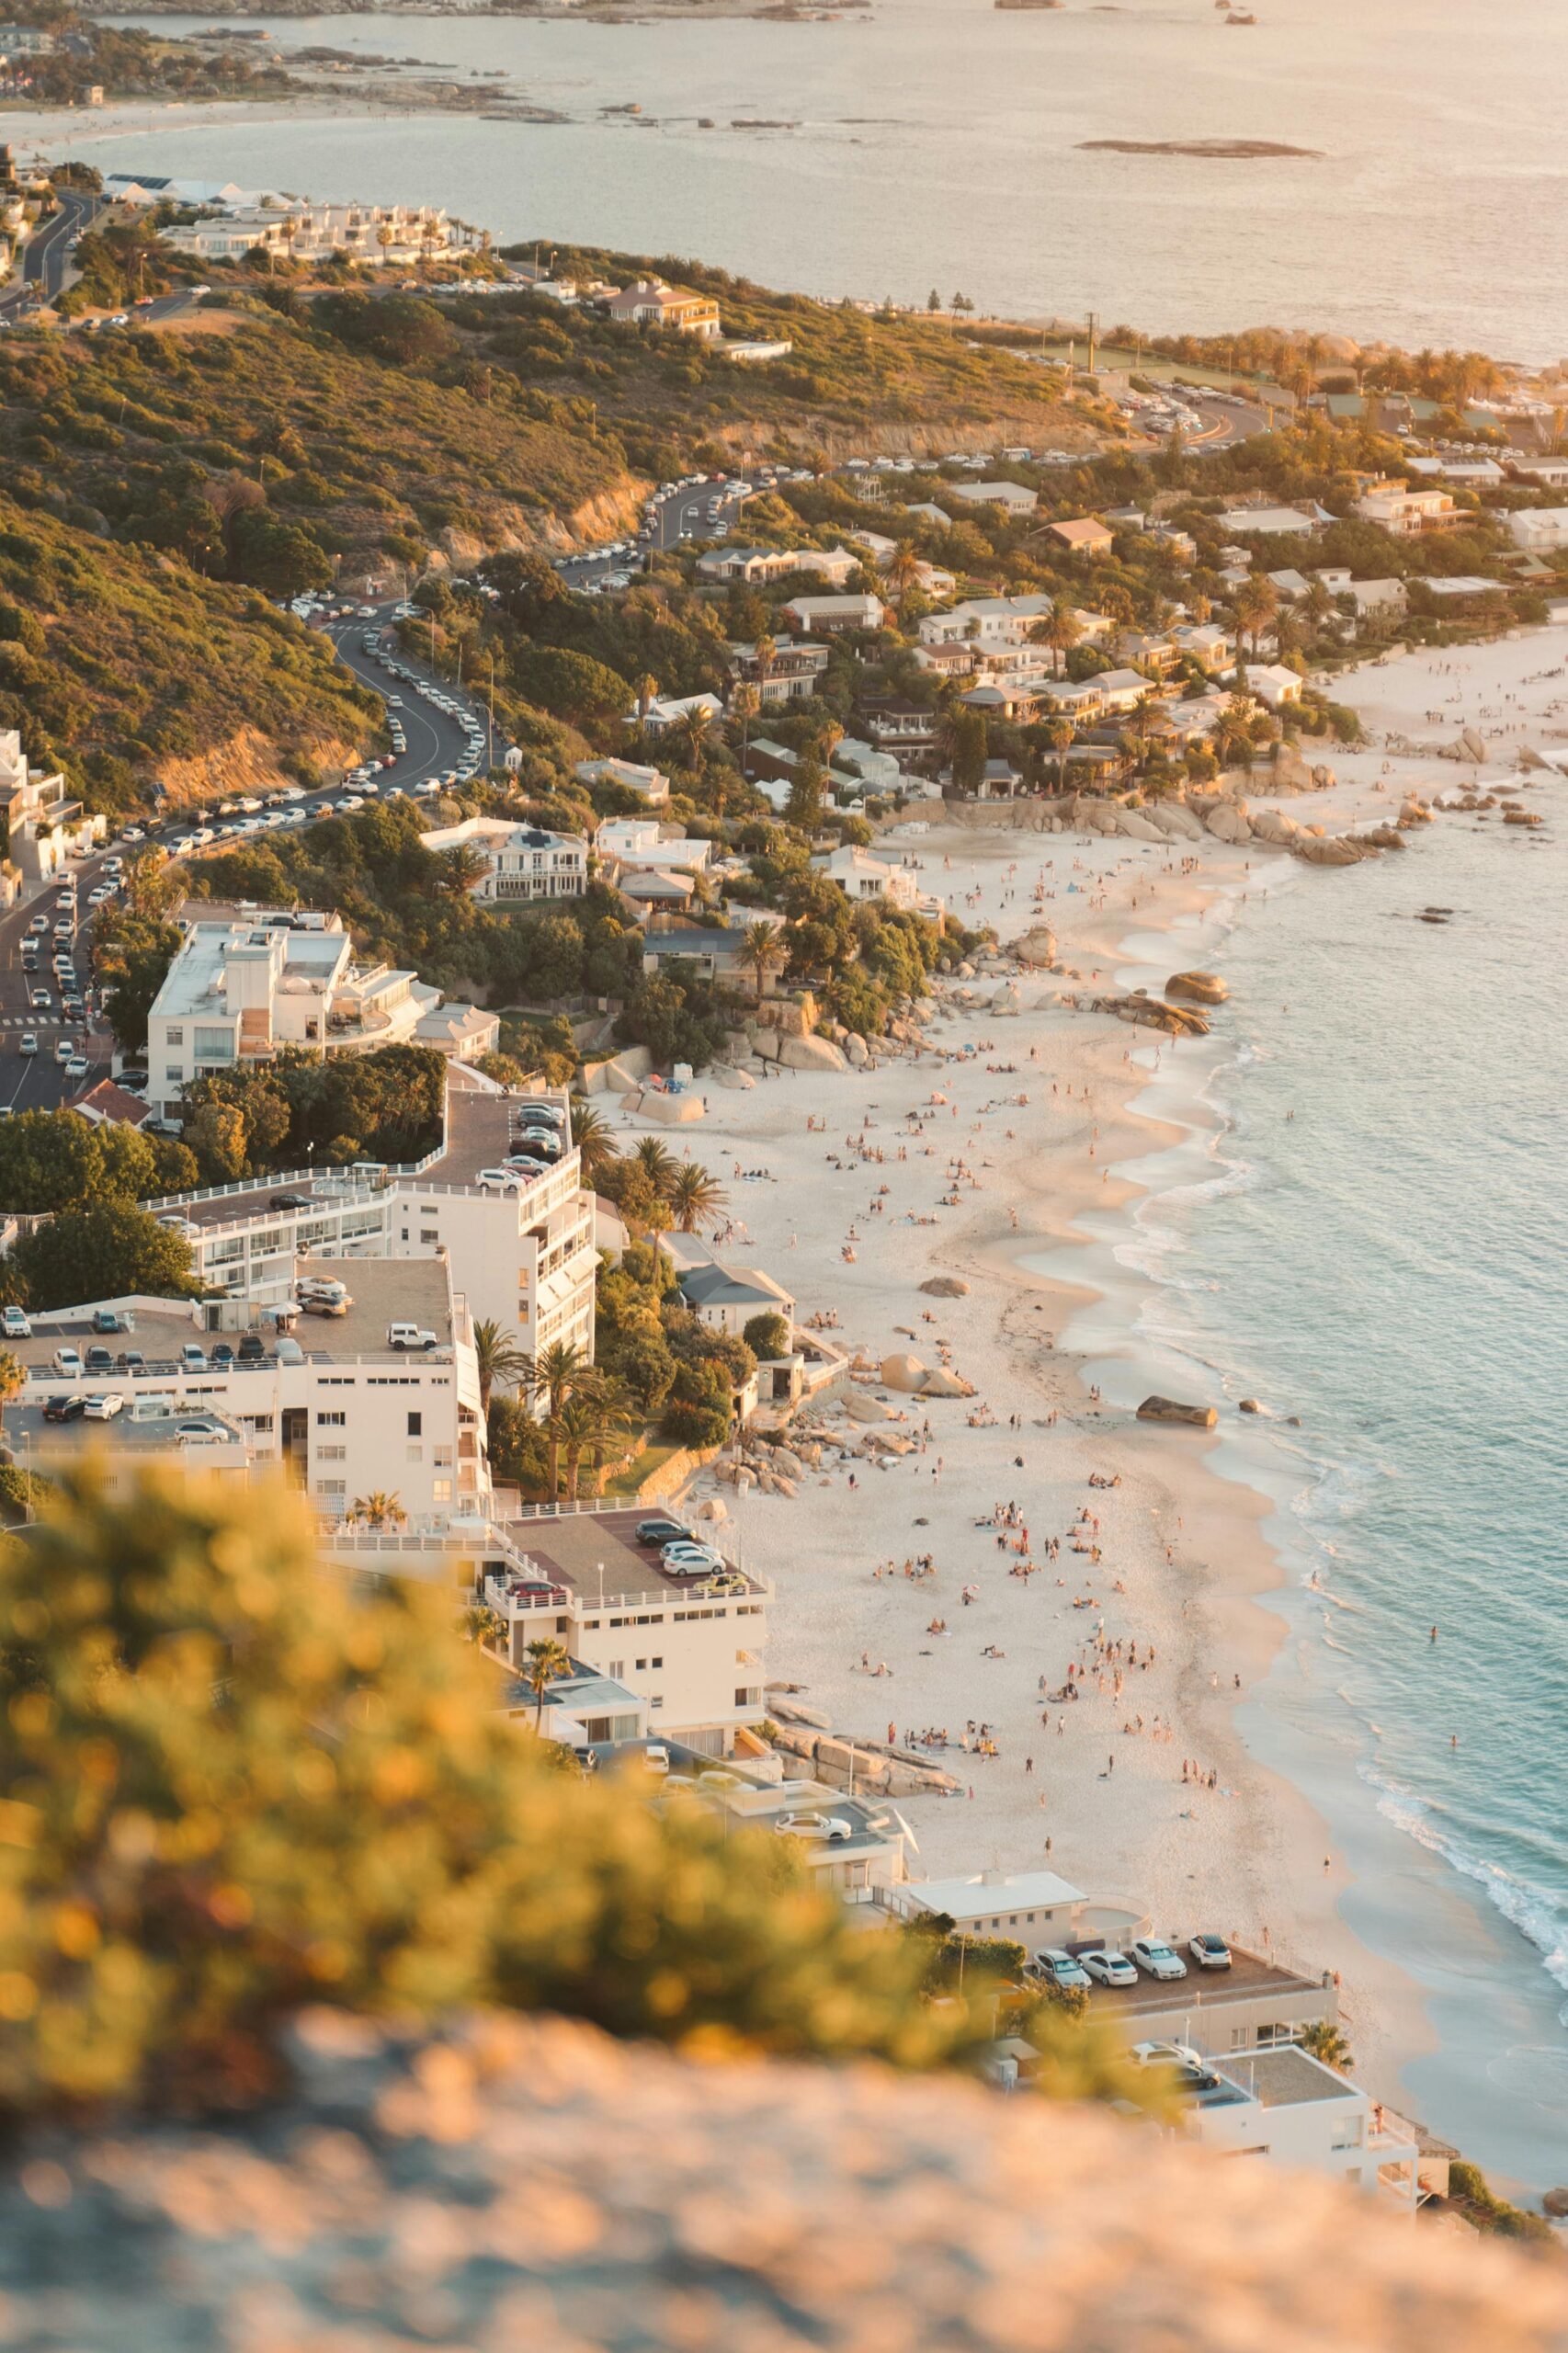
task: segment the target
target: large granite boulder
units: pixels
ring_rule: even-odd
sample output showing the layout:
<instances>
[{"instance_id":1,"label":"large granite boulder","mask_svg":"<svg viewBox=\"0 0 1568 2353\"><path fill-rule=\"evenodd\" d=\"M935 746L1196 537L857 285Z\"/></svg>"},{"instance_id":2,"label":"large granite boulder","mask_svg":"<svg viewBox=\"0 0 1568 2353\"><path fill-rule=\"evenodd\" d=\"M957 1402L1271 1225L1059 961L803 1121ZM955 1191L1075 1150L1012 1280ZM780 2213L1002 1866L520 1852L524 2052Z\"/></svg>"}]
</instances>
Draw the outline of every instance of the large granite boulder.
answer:
<instances>
[{"instance_id":1,"label":"large granite boulder","mask_svg":"<svg viewBox=\"0 0 1568 2353\"><path fill-rule=\"evenodd\" d=\"M823 1070L844 1071L849 1066L842 1051L830 1040L817 1036L804 1037L786 1037L779 1041L778 1060L784 1066L803 1071Z\"/></svg>"},{"instance_id":2,"label":"large granite boulder","mask_svg":"<svg viewBox=\"0 0 1568 2353\"><path fill-rule=\"evenodd\" d=\"M1220 840L1234 845L1240 845L1251 840L1253 830L1249 813L1244 802L1222 801L1215 806L1206 820L1209 832Z\"/></svg>"},{"instance_id":3,"label":"large granite boulder","mask_svg":"<svg viewBox=\"0 0 1568 2353\"><path fill-rule=\"evenodd\" d=\"M1168 999L1199 1004L1217 1005L1225 1002L1229 994L1227 983L1216 974L1197 970L1176 973L1165 983L1165 995Z\"/></svg>"},{"instance_id":4,"label":"large granite boulder","mask_svg":"<svg viewBox=\"0 0 1568 2353\"><path fill-rule=\"evenodd\" d=\"M1049 969L1054 965L1057 956L1057 938L1050 926L1042 922L1034 925L1011 944L1011 952L1018 962L1031 969Z\"/></svg>"},{"instance_id":5,"label":"large granite boulder","mask_svg":"<svg viewBox=\"0 0 1568 2353\"><path fill-rule=\"evenodd\" d=\"M1155 1394L1145 1399L1137 1409L1138 1419L1155 1423L1192 1427L1206 1429L1213 1428L1219 1420L1215 1407L1181 1403Z\"/></svg>"}]
</instances>

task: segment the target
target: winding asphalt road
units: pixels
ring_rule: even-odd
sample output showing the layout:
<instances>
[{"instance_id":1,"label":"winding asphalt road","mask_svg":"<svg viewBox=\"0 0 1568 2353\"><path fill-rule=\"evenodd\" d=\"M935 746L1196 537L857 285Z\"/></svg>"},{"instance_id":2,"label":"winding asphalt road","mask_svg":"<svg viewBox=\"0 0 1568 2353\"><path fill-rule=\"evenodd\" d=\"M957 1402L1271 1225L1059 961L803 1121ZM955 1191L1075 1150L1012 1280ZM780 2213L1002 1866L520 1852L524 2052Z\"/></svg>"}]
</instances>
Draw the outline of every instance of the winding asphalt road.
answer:
<instances>
[{"instance_id":1,"label":"winding asphalt road","mask_svg":"<svg viewBox=\"0 0 1568 2353\"><path fill-rule=\"evenodd\" d=\"M46 220L22 249L21 283L0 296L0 319L10 324L32 309L51 302L61 291L70 269L70 244L105 208L103 199L82 190L64 189L58 191L59 210Z\"/></svg>"}]
</instances>

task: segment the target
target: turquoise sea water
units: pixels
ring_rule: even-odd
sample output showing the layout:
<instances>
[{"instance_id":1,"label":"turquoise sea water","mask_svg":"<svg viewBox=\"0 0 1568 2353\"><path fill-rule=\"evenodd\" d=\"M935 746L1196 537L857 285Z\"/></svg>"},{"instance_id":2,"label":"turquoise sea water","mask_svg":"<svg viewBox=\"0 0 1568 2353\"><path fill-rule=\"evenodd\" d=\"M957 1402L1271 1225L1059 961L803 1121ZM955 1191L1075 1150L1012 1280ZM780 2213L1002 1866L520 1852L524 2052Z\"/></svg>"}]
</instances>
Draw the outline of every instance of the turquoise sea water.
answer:
<instances>
[{"instance_id":1,"label":"turquoise sea water","mask_svg":"<svg viewBox=\"0 0 1568 2353\"><path fill-rule=\"evenodd\" d=\"M1568 999L1562 840L1450 819L1422 836L1411 854L1327 877L1292 870L1267 907L1246 906L1218 957L1233 993L1203 1095L1218 1123L1199 1172L1189 1152L1143 1206L1131 1258L1155 1277L1144 1336L1188 1361L1214 1397L1256 1396L1299 1428L1249 1426L1220 1449L1223 1467L1261 1480L1278 1506L1268 1531L1287 1562L1285 1650L1242 1726L1254 1748L1312 1787L1358 1876L1343 1907L1355 1926L1423 1980L1442 2048L1408 2071L1416 2110L1484 2160L1537 2185L1568 2179ZM1431 902L1455 910L1443 927L1413 920Z\"/></svg>"}]
</instances>

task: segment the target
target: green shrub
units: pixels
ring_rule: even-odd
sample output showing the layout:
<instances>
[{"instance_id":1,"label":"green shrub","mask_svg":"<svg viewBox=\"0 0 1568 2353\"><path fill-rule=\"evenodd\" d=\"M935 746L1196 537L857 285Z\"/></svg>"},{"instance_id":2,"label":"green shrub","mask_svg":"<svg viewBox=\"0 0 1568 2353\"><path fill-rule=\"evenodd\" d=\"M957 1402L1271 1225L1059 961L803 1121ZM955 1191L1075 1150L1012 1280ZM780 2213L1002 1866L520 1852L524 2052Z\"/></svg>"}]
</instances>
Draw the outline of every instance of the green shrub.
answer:
<instances>
[{"instance_id":1,"label":"green shrub","mask_svg":"<svg viewBox=\"0 0 1568 2353\"><path fill-rule=\"evenodd\" d=\"M628 2034L927 2065L963 2052L983 2029L978 2015L921 1998L926 1955L912 1938L864 1933L830 1893L807 1883L784 1840L740 1834L695 1803L653 1812L622 1782L586 1782L547 1768L526 1722L502 1712L506 1684L461 1636L449 1598L420 1582L360 1595L318 1568L303 1504L279 1487L261 1500L150 1474L129 1504L111 1503L90 1465L53 1494L28 1542L0 1541L0 2103L15 2113L129 2097L210 2104L254 2096L275 2080L274 2022L302 2000L415 2018L480 1999L553 2006Z\"/></svg>"}]
</instances>

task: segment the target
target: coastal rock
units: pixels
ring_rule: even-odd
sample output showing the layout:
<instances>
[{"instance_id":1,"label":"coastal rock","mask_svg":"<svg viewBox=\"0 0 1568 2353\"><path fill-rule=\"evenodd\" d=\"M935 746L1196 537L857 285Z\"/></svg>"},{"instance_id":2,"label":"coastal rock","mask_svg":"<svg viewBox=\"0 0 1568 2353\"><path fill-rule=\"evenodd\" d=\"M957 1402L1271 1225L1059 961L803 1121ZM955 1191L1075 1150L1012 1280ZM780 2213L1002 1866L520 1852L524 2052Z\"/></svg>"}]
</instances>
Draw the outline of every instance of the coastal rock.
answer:
<instances>
[{"instance_id":1,"label":"coastal rock","mask_svg":"<svg viewBox=\"0 0 1568 2353\"><path fill-rule=\"evenodd\" d=\"M1238 1409L1241 1413L1252 1415L1261 1415L1263 1409L1259 1401L1255 1398L1245 1398L1240 1401Z\"/></svg>"},{"instance_id":2,"label":"coastal rock","mask_svg":"<svg viewBox=\"0 0 1568 2353\"><path fill-rule=\"evenodd\" d=\"M1215 1427L1219 1415L1213 1407L1185 1404L1158 1395L1152 1395L1144 1400L1137 1410L1137 1418L1156 1423L1181 1425L1208 1429Z\"/></svg>"},{"instance_id":3,"label":"coastal rock","mask_svg":"<svg viewBox=\"0 0 1568 2353\"><path fill-rule=\"evenodd\" d=\"M973 1384L945 1369L938 1368L927 1370L922 1381L918 1393L926 1397L952 1399L971 1396L975 1393Z\"/></svg>"},{"instance_id":4,"label":"coastal rock","mask_svg":"<svg viewBox=\"0 0 1568 2353\"><path fill-rule=\"evenodd\" d=\"M1254 837L1275 846L1290 847L1300 835L1301 829L1298 822L1281 811L1265 809L1254 813L1251 819Z\"/></svg>"},{"instance_id":5,"label":"coastal rock","mask_svg":"<svg viewBox=\"0 0 1568 2353\"><path fill-rule=\"evenodd\" d=\"M650 1120L663 1125L687 1124L701 1120L705 1115L705 1102L700 1094L690 1088L679 1093L665 1093L650 1089L641 1096L636 1107L638 1117Z\"/></svg>"},{"instance_id":6,"label":"coastal rock","mask_svg":"<svg viewBox=\"0 0 1568 2353\"><path fill-rule=\"evenodd\" d=\"M1369 845L1364 847L1350 835L1324 836L1303 834L1293 846L1294 854L1308 862L1324 867L1344 867L1356 864L1368 855L1377 855L1375 848Z\"/></svg>"},{"instance_id":7,"label":"coastal rock","mask_svg":"<svg viewBox=\"0 0 1568 2353\"><path fill-rule=\"evenodd\" d=\"M1543 817L1538 813L1511 809L1505 812L1503 821L1505 825L1532 828L1539 827L1543 824Z\"/></svg>"},{"instance_id":8,"label":"coastal rock","mask_svg":"<svg viewBox=\"0 0 1568 2353\"><path fill-rule=\"evenodd\" d=\"M1141 992L1121 997L1100 997L1094 1000L1095 1009L1107 1012L1128 1023L1159 1029L1172 1035L1206 1035L1210 1025L1203 1015L1180 1006L1169 1005Z\"/></svg>"},{"instance_id":9,"label":"coastal rock","mask_svg":"<svg viewBox=\"0 0 1568 2353\"><path fill-rule=\"evenodd\" d=\"M1036 924L1011 945L1011 952L1020 963L1032 969L1048 969L1054 965L1057 955L1057 941L1055 934L1047 924Z\"/></svg>"},{"instance_id":10,"label":"coastal rock","mask_svg":"<svg viewBox=\"0 0 1568 2353\"><path fill-rule=\"evenodd\" d=\"M1479 765L1483 765L1489 757L1488 748L1484 741L1474 729L1467 726L1461 732L1459 741L1461 756Z\"/></svg>"},{"instance_id":11,"label":"coastal rock","mask_svg":"<svg viewBox=\"0 0 1568 2353\"><path fill-rule=\"evenodd\" d=\"M896 1353L881 1359L879 1377L886 1387L905 1394L919 1393L928 1375L928 1369L921 1359L908 1353Z\"/></svg>"},{"instance_id":12,"label":"coastal rock","mask_svg":"<svg viewBox=\"0 0 1568 2353\"><path fill-rule=\"evenodd\" d=\"M895 1410L885 1403L853 1388L846 1393L844 1400L845 1410L851 1420L863 1425L889 1421L895 1417Z\"/></svg>"},{"instance_id":13,"label":"coastal rock","mask_svg":"<svg viewBox=\"0 0 1568 2353\"><path fill-rule=\"evenodd\" d=\"M1397 821L1401 827L1409 828L1434 822L1431 810L1413 795L1408 795L1402 804Z\"/></svg>"},{"instance_id":14,"label":"coastal rock","mask_svg":"<svg viewBox=\"0 0 1568 2353\"><path fill-rule=\"evenodd\" d=\"M925 1294L937 1297L949 1298L969 1295L970 1286L965 1280L950 1275L940 1275L929 1279L920 1284L919 1289Z\"/></svg>"},{"instance_id":15,"label":"coastal rock","mask_svg":"<svg viewBox=\"0 0 1568 2353\"><path fill-rule=\"evenodd\" d=\"M863 1069L869 1063L870 1057L866 1040L857 1033L846 1034L841 1049L852 1068Z\"/></svg>"},{"instance_id":16,"label":"coastal rock","mask_svg":"<svg viewBox=\"0 0 1568 2353\"><path fill-rule=\"evenodd\" d=\"M1156 843L1162 843L1168 837L1147 812L1124 807L1118 812L1117 834L1127 837Z\"/></svg>"},{"instance_id":17,"label":"coastal rock","mask_svg":"<svg viewBox=\"0 0 1568 2353\"><path fill-rule=\"evenodd\" d=\"M1226 1001L1229 994L1227 983L1218 976L1202 971L1194 970L1175 974L1166 982L1165 994L1167 998L1194 1003L1214 1005Z\"/></svg>"},{"instance_id":18,"label":"coastal rock","mask_svg":"<svg viewBox=\"0 0 1568 2353\"><path fill-rule=\"evenodd\" d=\"M1230 844L1239 845L1251 840L1253 830L1249 813L1244 802L1222 802L1216 806L1206 821L1209 832L1216 837Z\"/></svg>"},{"instance_id":19,"label":"coastal rock","mask_svg":"<svg viewBox=\"0 0 1568 2353\"><path fill-rule=\"evenodd\" d=\"M1541 2202L1543 2211L1550 2217L1556 2219L1568 2218L1568 2188L1556 2187L1543 2193Z\"/></svg>"},{"instance_id":20,"label":"coastal rock","mask_svg":"<svg viewBox=\"0 0 1568 2353\"><path fill-rule=\"evenodd\" d=\"M1192 810L1180 802L1163 802L1151 807L1147 814L1166 839L1201 840L1203 834L1202 824Z\"/></svg>"},{"instance_id":21,"label":"coastal rock","mask_svg":"<svg viewBox=\"0 0 1568 2353\"><path fill-rule=\"evenodd\" d=\"M814 1037L785 1037L779 1042L778 1060L786 1067L801 1070L823 1070L843 1071L849 1067L844 1053L828 1040Z\"/></svg>"},{"instance_id":22,"label":"coastal rock","mask_svg":"<svg viewBox=\"0 0 1568 2353\"><path fill-rule=\"evenodd\" d=\"M1273 792L1305 792L1313 790L1312 773L1298 748L1282 739L1275 746L1267 789Z\"/></svg>"},{"instance_id":23,"label":"coastal rock","mask_svg":"<svg viewBox=\"0 0 1568 2353\"><path fill-rule=\"evenodd\" d=\"M717 1065L712 1074L718 1084L733 1091L745 1091L755 1089L756 1081L748 1072L731 1065Z\"/></svg>"}]
</instances>

